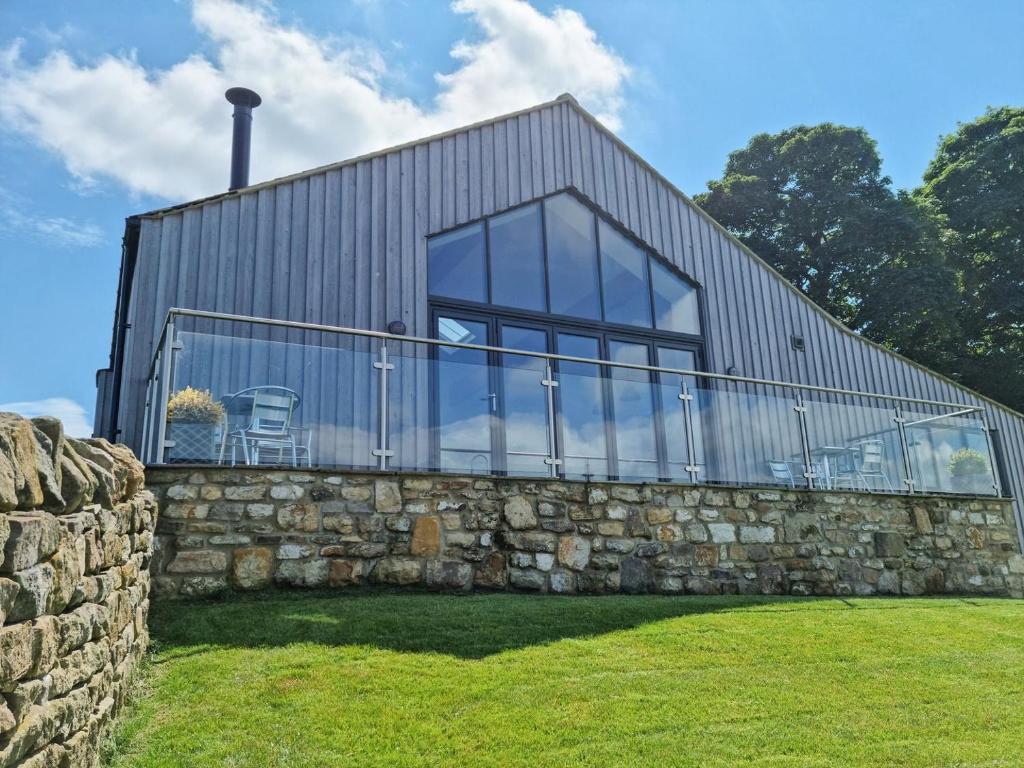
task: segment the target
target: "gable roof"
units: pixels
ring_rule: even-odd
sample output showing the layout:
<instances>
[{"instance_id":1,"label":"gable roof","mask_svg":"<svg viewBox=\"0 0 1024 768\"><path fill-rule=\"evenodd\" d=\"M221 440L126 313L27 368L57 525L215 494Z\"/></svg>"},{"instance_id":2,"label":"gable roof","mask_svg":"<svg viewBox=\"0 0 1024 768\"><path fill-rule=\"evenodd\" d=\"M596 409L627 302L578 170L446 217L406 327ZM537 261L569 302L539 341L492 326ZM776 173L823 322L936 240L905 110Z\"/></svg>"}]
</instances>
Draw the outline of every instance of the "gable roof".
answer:
<instances>
[{"instance_id":1,"label":"gable roof","mask_svg":"<svg viewBox=\"0 0 1024 768\"><path fill-rule=\"evenodd\" d=\"M686 204L727 239L734 246L768 272L799 300L812 308L836 329L872 347L971 395L1020 418L1024 415L1005 405L963 385L851 330L801 291L770 264L760 257L727 229L702 209L687 195L590 113L570 93L563 93L554 99L526 108L343 160L232 190L134 215L128 218L129 229L137 225L139 220L177 213L185 209L235 197L361 163L469 131L540 111L558 104L566 104L594 127Z\"/></svg>"}]
</instances>

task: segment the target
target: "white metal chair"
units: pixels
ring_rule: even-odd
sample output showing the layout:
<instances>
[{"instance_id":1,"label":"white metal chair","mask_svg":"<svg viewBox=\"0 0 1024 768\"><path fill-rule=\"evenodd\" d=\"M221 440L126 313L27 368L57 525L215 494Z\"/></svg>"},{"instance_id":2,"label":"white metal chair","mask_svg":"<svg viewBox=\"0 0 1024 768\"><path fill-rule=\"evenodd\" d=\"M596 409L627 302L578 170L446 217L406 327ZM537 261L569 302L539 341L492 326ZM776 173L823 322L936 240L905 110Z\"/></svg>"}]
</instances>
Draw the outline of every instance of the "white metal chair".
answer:
<instances>
[{"instance_id":1,"label":"white metal chair","mask_svg":"<svg viewBox=\"0 0 1024 768\"><path fill-rule=\"evenodd\" d=\"M767 462L773 479L777 484L784 484L794 488L796 487L795 477L788 461L782 460L770 460Z\"/></svg>"},{"instance_id":2,"label":"white metal chair","mask_svg":"<svg viewBox=\"0 0 1024 768\"><path fill-rule=\"evenodd\" d=\"M241 447L245 464L260 464L262 460L276 453L276 463L281 464L285 463L285 451L289 454L292 466L298 467L300 453L296 435L297 428L292 425L293 414L302 399L294 390L278 386L257 386L242 390L226 398L226 412L237 410L231 407L233 401L251 400L248 419L232 430L226 422L223 430L219 461L223 463L226 450L230 445L232 454L231 463L234 467L236 460L236 448ZM304 452L307 463L309 462L308 444Z\"/></svg>"},{"instance_id":3,"label":"white metal chair","mask_svg":"<svg viewBox=\"0 0 1024 768\"><path fill-rule=\"evenodd\" d=\"M873 481L880 481L881 487L895 493L895 489L885 470L885 445L882 440L872 439L857 442L854 446L856 450L853 456L853 463L842 469L836 474L835 483L837 488L843 483L849 483L849 487L853 489L855 484L865 491L875 490Z\"/></svg>"}]
</instances>

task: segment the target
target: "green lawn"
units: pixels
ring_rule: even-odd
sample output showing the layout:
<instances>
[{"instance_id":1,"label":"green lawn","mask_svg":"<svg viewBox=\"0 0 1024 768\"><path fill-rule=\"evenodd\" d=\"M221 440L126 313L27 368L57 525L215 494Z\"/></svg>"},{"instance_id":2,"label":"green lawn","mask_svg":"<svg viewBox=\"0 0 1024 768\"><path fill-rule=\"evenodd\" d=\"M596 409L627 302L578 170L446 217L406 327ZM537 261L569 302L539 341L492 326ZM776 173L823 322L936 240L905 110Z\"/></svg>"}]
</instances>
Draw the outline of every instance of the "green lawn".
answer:
<instances>
[{"instance_id":1,"label":"green lawn","mask_svg":"<svg viewBox=\"0 0 1024 768\"><path fill-rule=\"evenodd\" d=\"M966 599L919 600L620 597L578 598L500 595L469 596L375 593L343 596L274 593L256 598L199 604L157 603L152 612L153 651L145 693L120 727L110 763L115 766L657 766L1024 766L1024 602Z\"/></svg>"}]
</instances>

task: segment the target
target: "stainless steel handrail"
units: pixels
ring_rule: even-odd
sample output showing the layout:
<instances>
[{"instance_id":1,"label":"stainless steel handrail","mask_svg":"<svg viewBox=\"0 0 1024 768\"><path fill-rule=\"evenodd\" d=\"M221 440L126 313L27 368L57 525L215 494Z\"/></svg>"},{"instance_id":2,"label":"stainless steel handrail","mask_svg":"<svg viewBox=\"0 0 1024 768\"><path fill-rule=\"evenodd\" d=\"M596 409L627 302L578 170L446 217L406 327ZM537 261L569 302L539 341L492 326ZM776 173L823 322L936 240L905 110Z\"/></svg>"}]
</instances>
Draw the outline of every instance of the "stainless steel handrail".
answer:
<instances>
[{"instance_id":1,"label":"stainless steel handrail","mask_svg":"<svg viewBox=\"0 0 1024 768\"><path fill-rule=\"evenodd\" d=\"M536 358L609 366L692 377L738 382L822 393L871 398L949 408L960 409L960 414L984 411L981 407L943 401L773 380L695 370L670 368L548 353L534 352L495 346L443 341L429 338L392 334L387 332L328 325L181 308L170 308L166 316L150 368L152 374L155 358L165 337L167 327L172 317L186 317L324 332L435 346L466 349Z\"/></svg>"}]
</instances>

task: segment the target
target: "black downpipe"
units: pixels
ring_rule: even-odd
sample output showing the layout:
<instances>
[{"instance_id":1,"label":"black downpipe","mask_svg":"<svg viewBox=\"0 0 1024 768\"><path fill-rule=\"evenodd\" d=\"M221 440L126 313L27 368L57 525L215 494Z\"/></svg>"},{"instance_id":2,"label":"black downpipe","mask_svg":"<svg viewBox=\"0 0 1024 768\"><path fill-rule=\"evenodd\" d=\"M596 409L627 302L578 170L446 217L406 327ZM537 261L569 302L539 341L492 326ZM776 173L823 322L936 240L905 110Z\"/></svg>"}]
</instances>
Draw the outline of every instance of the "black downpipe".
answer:
<instances>
[{"instance_id":1,"label":"black downpipe","mask_svg":"<svg viewBox=\"0 0 1024 768\"><path fill-rule=\"evenodd\" d=\"M248 186L249 176L251 145L252 109L261 105L261 97L253 91L242 87L234 87L226 90L225 97L234 106L230 180L229 190L234 190Z\"/></svg>"},{"instance_id":2,"label":"black downpipe","mask_svg":"<svg viewBox=\"0 0 1024 768\"><path fill-rule=\"evenodd\" d=\"M131 291L137 259L140 228L140 220L136 217L129 217L126 221L125 234L122 243L122 255L115 311L114 329L110 359L111 380L110 384L108 421L105 433L97 436L105 437L112 442L120 442L121 430L119 422L119 414L127 331L129 327L128 314Z\"/></svg>"}]
</instances>

